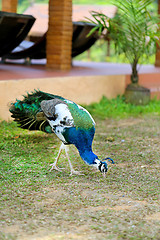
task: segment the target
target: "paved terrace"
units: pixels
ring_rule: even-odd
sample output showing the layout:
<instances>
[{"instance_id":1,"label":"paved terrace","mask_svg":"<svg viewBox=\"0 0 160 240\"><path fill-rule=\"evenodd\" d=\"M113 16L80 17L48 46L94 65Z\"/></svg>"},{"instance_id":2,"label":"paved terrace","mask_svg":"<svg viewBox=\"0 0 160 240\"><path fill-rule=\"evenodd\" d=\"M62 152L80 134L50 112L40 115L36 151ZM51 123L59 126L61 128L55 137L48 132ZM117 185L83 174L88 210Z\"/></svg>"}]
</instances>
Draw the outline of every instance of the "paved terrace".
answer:
<instances>
[{"instance_id":1,"label":"paved terrace","mask_svg":"<svg viewBox=\"0 0 160 240\"><path fill-rule=\"evenodd\" d=\"M99 101L103 95L109 98L115 97L119 94L123 94L126 86L130 82L129 77L130 79L131 67L127 64L105 63L85 62L73 61L73 66L71 71L65 72L46 70L45 65L45 60L35 61L32 60L32 65L24 65L23 62L0 64L0 119L4 119L6 120L10 119L10 114L8 111L8 105L17 98L21 98L22 95L35 89L38 89L63 96L67 98L82 104L88 104L92 102ZM150 65L144 65L139 68L140 80L140 84L151 89L151 97L157 96L160 100L160 68Z\"/></svg>"}]
</instances>

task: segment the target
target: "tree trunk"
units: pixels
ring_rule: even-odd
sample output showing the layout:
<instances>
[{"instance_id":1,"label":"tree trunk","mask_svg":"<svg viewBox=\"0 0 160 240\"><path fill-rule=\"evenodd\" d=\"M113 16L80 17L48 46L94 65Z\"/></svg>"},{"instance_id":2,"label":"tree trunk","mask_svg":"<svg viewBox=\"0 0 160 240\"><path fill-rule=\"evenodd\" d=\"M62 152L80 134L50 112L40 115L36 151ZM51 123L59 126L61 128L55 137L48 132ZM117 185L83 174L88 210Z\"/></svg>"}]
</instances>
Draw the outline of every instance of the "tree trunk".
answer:
<instances>
[{"instance_id":1,"label":"tree trunk","mask_svg":"<svg viewBox=\"0 0 160 240\"><path fill-rule=\"evenodd\" d=\"M138 79L139 81L137 68L138 61L135 57L133 64L132 63L132 67L131 82L134 84L138 84Z\"/></svg>"},{"instance_id":2,"label":"tree trunk","mask_svg":"<svg viewBox=\"0 0 160 240\"><path fill-rule=\"evenodd\" d=\"M126 87L125 94L125 100L128 104L129 103L136 105L145 105L149 103L150 99L150 90L142 86L138 85L139 78L137 68L138 60L135 56L132 66L131 83Z\"/></svg>"}]
</instances>

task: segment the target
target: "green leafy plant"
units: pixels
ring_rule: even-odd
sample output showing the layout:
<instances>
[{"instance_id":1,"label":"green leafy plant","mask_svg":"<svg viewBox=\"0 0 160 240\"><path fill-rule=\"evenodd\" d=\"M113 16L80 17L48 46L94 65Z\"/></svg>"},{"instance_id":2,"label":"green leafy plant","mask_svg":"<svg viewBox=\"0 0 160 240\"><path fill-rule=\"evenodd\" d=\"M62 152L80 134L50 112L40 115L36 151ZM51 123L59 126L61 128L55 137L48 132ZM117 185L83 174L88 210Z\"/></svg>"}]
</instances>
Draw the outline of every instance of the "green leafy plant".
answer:
<instances>
[{"instance_id":1,"label":"green leafy plant","mask_svg":"<svg viewBox=\"0 0 160 240\"><path fill-rule=\"evenodd\" d=\"M151 0L122 0L124 1L119 0L115 0L111 2L118 8L117 15L112 19L102 13L96 12L91 12L92 19L87 19L91 22L97 24L94 30L99 29L102 34L103 29L106 30L109 35L110 39L114 40L116 50L119 54L123 52L131 65L132 70L131 77L131 82L137 85L138 81L138 63L143 62L144 56L149 57L155 50L155 45L157 41L158 43L159 37L158 23L159 19L158 16L154 16L150 13L148 9L150 5L153 1Z\"/></svg>"}]
</instances>

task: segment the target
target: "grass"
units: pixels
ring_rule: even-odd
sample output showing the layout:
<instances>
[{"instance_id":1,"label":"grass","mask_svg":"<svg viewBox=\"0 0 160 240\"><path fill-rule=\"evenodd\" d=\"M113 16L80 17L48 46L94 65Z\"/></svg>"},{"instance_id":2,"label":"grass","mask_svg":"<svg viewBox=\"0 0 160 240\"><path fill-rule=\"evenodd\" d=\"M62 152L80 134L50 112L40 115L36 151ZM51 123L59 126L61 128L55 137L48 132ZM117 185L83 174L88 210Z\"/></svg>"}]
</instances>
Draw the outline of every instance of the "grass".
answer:
<instances>
[{"instance_id":1,"label":"grass","mask_svg":"<svg viewBox=\"0 0 160 240\"><path fill-rule=\"evenodd\" d=\"M108 163L109 170L106 178L103 178L100 173L85 164L80 158L75 148L71 146L69 154L72 162L76 170L82 171L85 174L81 176L69 176L69 167L64 155L61 156L59 166L64 168L63 172L49 171L50 166L58 152L58 148L60 144L59 140L53 135L49 135L39 132L30 132L26 130L19 129L15 122L0 122L0 162L1 166L0 170L1 208L0 239L4 240L29 239L57 239L94 239L98 240L109 239L115 240L120 239L138 240L142 239L149 240L153 239L156 240L160 239L159 232L159 220L160 222L158 194L159 196L159 162L160 150L159 146L160 138L160 119L158 110L153 114L155 107L150 106L147 115L140 113L135 106L133 111L126 111L125 118L122 112L122 99L118 98L112 101L109 101L103 98L100 103L88 106L92 113L96 121L96 132L93 144L94 151L101 159L110 156L115 160L115 166ZM114 109L117 106L119 117L111 110L111 105ZM101 107L104 112L104 116L97 117ZM103 109L110 108L109 115ZM159 104L159 101L153 101L154 104Z\"/></svg>"},{"instance_id":2,"label":"grass","mask_svg":"<svg viewBox=\"0 0 160 240\"><path fill-rule=\"evenodd\" d=\"M160 101L155 99L152 99L148 105L144 106L135 106L131 104L126 104L122 95L122 97L118 96L116 99L112 99L110 100L105 97L103 97L99 103L94 103L88 106L85 106L90 113L100 118L104 119L108 117L111 118L124 118L132 116L136 117L137 116L142 116L148 114L156 115L160 115Z\"/></svg>"}]
</instances>

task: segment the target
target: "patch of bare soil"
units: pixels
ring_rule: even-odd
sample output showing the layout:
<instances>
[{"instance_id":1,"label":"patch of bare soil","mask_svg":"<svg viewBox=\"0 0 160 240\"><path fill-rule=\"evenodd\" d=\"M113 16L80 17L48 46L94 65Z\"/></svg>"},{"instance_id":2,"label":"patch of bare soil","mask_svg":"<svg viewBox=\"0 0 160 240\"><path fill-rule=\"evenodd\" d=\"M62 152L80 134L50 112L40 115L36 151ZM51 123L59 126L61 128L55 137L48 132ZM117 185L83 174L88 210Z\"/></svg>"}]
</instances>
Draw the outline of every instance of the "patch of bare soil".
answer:
<instances>
[{"instance_id":1,"label":"patch of bare soil","mask_svg":"<svg viewBox=\"0 0 160 240\"><path fill-rule=\"evenodd\" d=\"M160 221L160 212L155 213L150 215L148 215L144 218L147 220L155 220Z\"/></svg>"},{"instance_id":2,"label":"patch of bare soil","mask_svg":"<svg viewBox=\"0 0 160 240\"><path fill-rule=\"evenodd\" d=\"M83 176L75 176L71 177L65 173L47 173L43 180L41 185L37 184L38 180L38 175L33 179L36 181L26 186L23 181L15 196L13 190L7 192L7 187L4 207L1 212L3 221L1 226L2 240L81 240L104 240L108 239L117 240L141 239L148 240L159 240L160 212L159 214L160 205L158 199L159 155L160 157L160 122L158 118L156 119L132 119L116 121L102 121L98 127L94 143L94 147L101 156L114 156L116 164L113 165L108 162L109 170L106 178L104 178L98 173L94 172L90 166L86 166L83 162L79 160L74 162L76 154L71 159L78 169L86 174ZM50 164L41 162L43 169ZM106 139L108 135L112 138ZM32 188L35 183L34 190ZM35 188L39 185L39 189Z\"/></svg>"}]
</instances>

